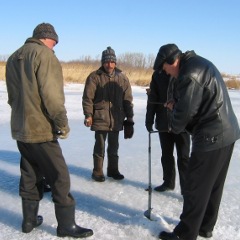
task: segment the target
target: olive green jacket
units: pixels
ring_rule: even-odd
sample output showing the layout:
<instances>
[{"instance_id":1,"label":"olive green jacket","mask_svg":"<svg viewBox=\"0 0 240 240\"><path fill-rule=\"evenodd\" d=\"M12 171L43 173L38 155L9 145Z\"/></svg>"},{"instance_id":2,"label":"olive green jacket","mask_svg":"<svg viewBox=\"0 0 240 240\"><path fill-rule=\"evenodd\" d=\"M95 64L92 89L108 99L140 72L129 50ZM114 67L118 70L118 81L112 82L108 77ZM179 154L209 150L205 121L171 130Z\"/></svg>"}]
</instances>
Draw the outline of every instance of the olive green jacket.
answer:
<instances>
[{"instance_id":1,"label":"olive green jacket","mask_svg":"<svg viewBox=\"0 0 240 240\"><path fill-rule=\"evenodd\" d=\"M61 66L53 51L43 44L39 39L30 38L26 40L25 44L10 56L6 65L6 81L8 93L8 102L12 109L11 116L11 130L13 139L28 143L37 143L51 141L57 139L56 131L61 130L69 131L68 121L64 104L65 100L63 88L63 78Z\"/></svg>"}]
</instances>

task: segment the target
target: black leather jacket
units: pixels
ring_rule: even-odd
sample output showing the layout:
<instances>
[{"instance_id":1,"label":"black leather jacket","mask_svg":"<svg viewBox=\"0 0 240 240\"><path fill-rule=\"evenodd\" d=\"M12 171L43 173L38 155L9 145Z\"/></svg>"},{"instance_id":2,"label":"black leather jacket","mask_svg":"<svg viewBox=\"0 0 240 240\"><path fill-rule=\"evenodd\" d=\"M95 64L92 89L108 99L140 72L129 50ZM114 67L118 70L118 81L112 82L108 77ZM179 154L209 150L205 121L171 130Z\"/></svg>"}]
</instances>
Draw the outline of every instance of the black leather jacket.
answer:
<instances>
[{"instance_id":1,"label":"black leather jacket","mask_svg":"<svg viewBox=\"0 0 240 240\"><path fill-rule=\"evenodd\" d=\"M230 145L240 138L240 132L238 122L233 110L226 86L220 73L214 65L209 61L195 54L195 51L189 51L181 55L180 64L180 69L178 77L178 85L177 90L179 98L172 113L171 124L171 130L175 133L179 133L185 129L192 135L192 151L211 151Z\"/></svg>"}]
</instances>

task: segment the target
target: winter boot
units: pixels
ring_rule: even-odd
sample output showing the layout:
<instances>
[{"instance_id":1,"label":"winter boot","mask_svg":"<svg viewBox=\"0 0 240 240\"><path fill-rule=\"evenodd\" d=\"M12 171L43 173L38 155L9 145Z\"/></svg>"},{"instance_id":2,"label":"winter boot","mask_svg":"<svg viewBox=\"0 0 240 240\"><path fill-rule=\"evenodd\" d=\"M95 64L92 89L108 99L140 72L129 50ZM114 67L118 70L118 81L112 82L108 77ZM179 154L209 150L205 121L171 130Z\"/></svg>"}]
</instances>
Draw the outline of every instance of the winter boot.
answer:
<instances>
[{"instance_id":1,"label":"winter boot","mask_svg":"<svg viewBox=\"0 0 240 240\"><path fill-rule=\"evenodd\" d=\"M204 238L211 238L213 236L212 231L207 231L205 232L200 230L199 232L199 236L203 237Z\"/></svg>"},{"instance_id":2,"label":"winter boot","mask_svg":"<svg viewBox=\"0 0 240 240\"><path fill-rule=\"evenodd\" d=\"M22 205L23 217L22 228L22 232L27 233L31 232L35 227L37 227L42 224L43 220L42 216L39 216L37 215L39 207L39 201L28 200L22 199Z\"/></svg>"},{"instance_id":3,"label":"winter boot","mask_svg":"<svg viewBox=\"0 0 240 240\"><path fill-rule=\"evenodd\" d=\"M119 171L114 173L109 173L108 171L107 176L110 177L111 177L115 180L120 180L124 179L124 175L122 175Z\"/></svg>"},{"instance_id":4,"label":"winter boot","mask_svg":"<svg viewBox=\"0 0 240 240\"><path fill-rule=\"evenodd\" d=\"M67 207L59 206L55 204L55 210L56 218L58 223L57 232L57 236L60 237L65 237L84 238L88 237L93 235L93 231L90 229L79 227L81 226L76 225L75 220L75 206L69 206Z\"/></svg>"},{"instance_id":5,"label":"winter boot","mask_svg":"<svg viewBox=\"0 0 240 240\"><path fill-rule=\"evenodd\" d=\"M105 177L103 173L103 163L104 159L103 158L94 156L94 161L93 159L94 166L92 175L92 179L98 182L103 182L105 181Z\"/></svg>"},{"instance_id":6,"label":"winter boot","mask_svg":"<svg viewBox=\"0 0 240 240\"><path fill-rule=\"evenodd\" d=\"M154 188L155 191L162 192L174 190L174 186L170 186L172 185L166 183L165 181L163 184Z\"/></svg>"},{"instance_id":7,"label":"winter boot","mask_svg":"<svg viewBox=\"0 0 240 240\"><path fill-rule=\"evenodd\" d=\"M108 156L108 162L107 175L108 177L112 177L115 180L120 180L124 179L124 175L121 174L118 169L118 157L116 156Z\"/></svg>"},{"instance_id":8,"label":"winter boot","mask_svg":"<svg viewBox=\"0 0 240 240\"><path fill-rule=\"evenodd\" d=\"M168 232L162 231L161 233L160 231L159 237L160 239L165 240L181 240L181 238L180 238L173 232Z\"/></svg>"}]
</instances>

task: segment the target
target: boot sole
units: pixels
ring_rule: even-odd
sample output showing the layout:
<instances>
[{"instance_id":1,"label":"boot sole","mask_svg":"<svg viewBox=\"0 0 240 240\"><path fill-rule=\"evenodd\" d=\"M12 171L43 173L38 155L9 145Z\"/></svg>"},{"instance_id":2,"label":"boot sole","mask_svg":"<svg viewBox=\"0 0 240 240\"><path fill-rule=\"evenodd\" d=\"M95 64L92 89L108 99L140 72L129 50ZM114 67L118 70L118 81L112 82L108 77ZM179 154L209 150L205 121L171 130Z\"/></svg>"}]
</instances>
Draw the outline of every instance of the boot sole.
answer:
<instances>
[{"instance_id":1,"label":"boot sole","mask_svg":"<svg viewBox=\"0 0 240 240\"><path fill-rule=\"evenodd\" d=\"M37 220L36 224L34 224L31 222L23 223L22 226L22 232L25 233L29 233L35 228L39 226L43 223L43 217L41 216L37 216Z\"/></svg>"},{"instance_id":2,"label":"boot sole","mask_svg":"<svg viewBox=\"0 0 240 240\"><path fill-rule=\"evenodd\" d=\"M88 231L90 232L86 232L81 234L73 234L61 233L57 233L57 236L60 237L67 237L80 238L84 238L89 237L93 235L93 231Z\"/></svg>"}]
</instances>

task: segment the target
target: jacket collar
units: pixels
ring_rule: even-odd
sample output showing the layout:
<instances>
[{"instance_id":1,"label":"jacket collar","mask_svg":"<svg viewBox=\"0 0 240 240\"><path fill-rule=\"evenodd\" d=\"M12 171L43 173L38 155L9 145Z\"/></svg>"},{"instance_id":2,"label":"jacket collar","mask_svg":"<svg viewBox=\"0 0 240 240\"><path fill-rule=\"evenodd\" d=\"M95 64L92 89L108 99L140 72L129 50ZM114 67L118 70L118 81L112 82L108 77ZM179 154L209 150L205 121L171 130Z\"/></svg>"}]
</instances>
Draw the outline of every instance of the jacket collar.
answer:
<instances>
[{"instance_id":1,"label":"jacket collar","mask_svg":"<svg viewBox=\"0 0 240 240\"><path fill-rule=\"evenodd\" d=\"M25 45L27 43L36 43L40 45L44 45L45 47L45 44L41 41L38 39L30 37L31 38L29 38L25 41Z\"/></svg>"},{"instance_id":2,"label":"jacket collar","mask_svg":"<svg viewBox=\"0 0 240 240\"><path fill-rule=\"evenodd\" d=\"M189 61L189 58L197 56L197 55L192 49L191 51L187 51L181 55L180 65L179 69L181 69L184 64L185 64L188 59Z\"/></svg>"},{"instance_id":3,"label":"jacket collar","mask_svg":"<svg viewBox=\"0 0 240 240\"><path fill-rule=\"evenodd\" d=\"M35 43L39 45L45 46L46 47L54 53L55 53L54 50L52 50L46 46L43 42L38 39L30 37L31 38L28 38L25 42L25 44L30 43Z\"/></svg>"},{"instance_id":4,"label":"jacket collar","mask_svg":"<svg viewBox=\"0 0 240 240\"><path fill-rule=\"evenodd\" d=\"M105 72L107 71L105 71L103 66L102 66L95 72L99 75L104 74L108 75L109 74ZM115 75L120 73L121 72L123 71L119 69L120 68L115 67L114 72Z\"/></svg>"}]
</instances>

